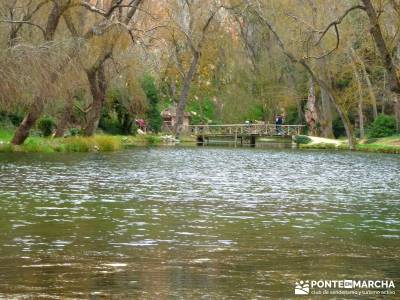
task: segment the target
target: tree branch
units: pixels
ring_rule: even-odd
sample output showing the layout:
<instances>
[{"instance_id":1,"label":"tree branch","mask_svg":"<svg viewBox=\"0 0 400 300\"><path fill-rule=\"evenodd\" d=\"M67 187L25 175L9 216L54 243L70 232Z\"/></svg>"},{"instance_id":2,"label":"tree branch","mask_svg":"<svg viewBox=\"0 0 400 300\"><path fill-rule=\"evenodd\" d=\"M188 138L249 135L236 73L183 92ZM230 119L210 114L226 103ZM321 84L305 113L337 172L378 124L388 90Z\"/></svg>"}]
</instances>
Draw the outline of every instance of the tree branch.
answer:
<instances>
[{"instance_id":1,"label":"tree branch","mask_svg":"<svg viewBox=\"0 0 400 300\"><path fill-rule=\"evenodd\" d=\"M345 11L343 15L338 18L338 19L334 21L329 24L328 25L322 33L320 37L316 43L314 44L317 45L318 45L324 37L331 27L334 27L336 31L338 30L337 27L337 25L341 24L341 23L344 19L351 11L359 9L364 10L365 10L365 7L361 5L357 5L352 7L351 7Z\"/></svg>"},{"instance_id":2,"label":"tree branch","mask_svg":"<svg viewBox=\"0 0 400 300\"><path fill-rule=\"evenodd\" d=\"M32 22L28 21L21 21L5 20L0 20L1 23L19 24L23 25L24 24L33 26L41 30L41 31L44 37L45 35L45 29L41 26Z\"/></svg>"}]
</instances>

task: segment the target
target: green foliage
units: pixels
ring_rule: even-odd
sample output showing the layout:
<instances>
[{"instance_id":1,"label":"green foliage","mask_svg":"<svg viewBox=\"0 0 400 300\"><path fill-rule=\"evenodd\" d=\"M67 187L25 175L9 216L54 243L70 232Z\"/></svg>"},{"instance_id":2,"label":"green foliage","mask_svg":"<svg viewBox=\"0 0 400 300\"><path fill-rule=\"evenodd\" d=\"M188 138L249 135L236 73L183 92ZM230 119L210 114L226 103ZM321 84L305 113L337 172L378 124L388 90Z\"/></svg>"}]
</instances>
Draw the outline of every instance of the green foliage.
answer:
<instances>
[{"instance_id":1,"label":"green foliage","mask_svg":"<svg viewBox=\"0 0 400 300\"><path fill-rule=\"evenodd\" d=\"M298 111L297 107L295 106L290 106L289 108L288 106L286 113L285 124L290 125L296 125L301 123L301 120L299 120Z\"/></svg>"},{"instance_id":2,"label":"green foliage","mask_svg":"<svg viewBox=\"0 0 400 300\"><path fill-rule=\"evenodd\" d=\"M300 148L305 149L323 149L330 150L337 149L337 148L336 144L332 143L315 143L311 144L300 144Z\"/></svg>"},{"instance_id":3,"label":"green foliage","mask_svg":"<svg viewBox=\"0 0 400 300\"><path fill-rule=\"evenodd\" d=\"M103 113L101 119L100 117L99 128L102 129L105 133L112 134L122 134L119 122L114 118L110 117L107 113ZM106 111L105 108L104 111Z\"/></svg>"},{"instance_id":4,"label":"green foliage","mask_svg":"<svg viewBox=\"0 0 400 300\"><path fill-rule=\"evenodd\" d=\"M8 130L3 128L4 129L0 129L0 141L11 141L12 138L14 133L13 132L12 130Z\"/></svg>"},{"instance_id":5,"label":"green foliage","mask_svg":"<svg viewBox=\"0 0 400 300\"><path fill-rule=\"evenodd\" d=\"M8 116L9 119L14 126L19 126L23 119L24 118L22 114L18 113L10 113Z\"/></svg>"},{"instance_id":6,"label":"green foliage","mask_svg":"<svg viewBox=\"0 0 400 300\"><path fill-rule=\"evenodd\" d=\"M91 138L93 139L93 143L99 148L95 150L106 152L119 150L122 148L122 141L118 137L102 135L98 135Z\"/></svg>"},{"instance_id":7,"label":"green foliage","mask_svg":"<svg viewBox=\"0 0 400 300\"><path fill-rule=\"evenodd\" d=\"M101 118L99 124L99 128L108 133L113 134L125 134L127 135L132 133L133 119L134 117L130 109L130 96L128 90L120 88L116 88L107 90L106 101L106 105L104 105Z\"/></svg>"},{"instance_id":8,"label":"green foliage","mask_svg":"<svg viewBox=\"0 0 400 300\"><path fill-rule=\"evenodd\" d=\"M0 126L4 128L5 127L10 127L17 126L21 123L23 119L23 115L20 114L16 112L12 113L8 113L4 111L0 111Z\"/></svg>"},{"instance_id":9,"label":"green foliage","mask_svg":"<svg viewBox=\"0 0 400 300\"><path fill-rule=\"evenodd\" d=\"M26 152L34 152L49 153L54 152L54 147L53 149L52 145L40 138L35 137L28 138L25 142L21 147L21 151Z\"/></svg>"},{"instance_id":10,"label":"green foliage","mask_svg":"<svg viewBox=\"0 0 400 300\"><path fill-rule=\"evenodd\" d=\"M215 123L215 106L214 102L210 99L207 98L201 101L191 101L188 106L187 110L191 112L195 112L192 115L191 123L194 125L204 124L211 123Z\"/></svg>"},{"instance_id":11,"label":"green foliage","mask_svg":"<svg viewBox=\"0 0 400 300\"><path fill-rule=\"evenodd\" d=\"M245 118L247 120L263 120L264 118L265 112L262 106L262 105L257 104L259 105L254 105L249 111Z\"/></svg>"},{"instance_id":12,"label":"green foliage","mask_svg":"<svg viewBox=\"0 0 400 300\"><path fill-rule=\"evenodd\" d=\"M13 150L13 148L11 144L9 143L0 143L0 153L5 152L12 152Z\"/></svg>"},{"instance_id":13,"label":"green foliage","mask_svg":"<svg viewBox=\"0 0 400 300\"><path fill-rule=\"evenodd\" d=\"M332 124L333 133L335 137L336 138L343 137L341 136L346 136L346 132L343 123L339 117L337 117L333 119Z\"/></svg>"},{"instance_id":14,"label":"green foliage","mask_svg":"<svg viewBox=\"0 0 400 300\"><path fill-rule=\"evenodd\" d=\"M144 136L146 141L148 145L154 145L160 143L160 138L152 135L146 135Z\"/></svg>"},{"instance_id":15,"label":"green foliage","mask_svg":"<svg viewBox=\"0 0 400 300\"><path fill-rule=\"evenodd\" d=\"M66 152L89 152L90 148L90 146L88 142L88 139L84 137L71 137L69 138L65 138L64 140L62 149Z\"/></svg>"},{"instance_id":16,"label":"green foliage","mask_svg":"<svg viewBox=\"0 0 400 300\"><path fill-rule=\"evenodd\" d=\"M66 138L62 140L62 144L61 151L70 152L83 152L100 151L104 152L110 151L114 151L118 150L122 148L122 141L119 137L104 135L96 135L92 137L78 137L80 136Z\"/></svg>"},{"instance_id":17,"label":"green foliage","mask_svg":"<svg viewBox=\"0 0 400 300\"><path fill-rule=\"evenodd\" d=\"M56 125L54 120L52 117L48 116L43 116L38 122L37 126L39 130L40 130L43 136L47 137L51 135Z\"/></svg>"},{"instance_id":18,"label":"green foliage","mask_svg":"<svg viewBox=\"0 0 400 300\"><path fill-rule=\"evenodd\" d=\"M340 90L343 90L349 86L352 80L352 74L350 72L346 72L336 80L336 88Z\"/></svg>"},{"instance_id":19,"label":"green foliage","mask_svg":"<svg viewBox=\"0 0 400 300\"><path fill-rule=\"evenodd\" d=\"M81 132L82 131L78 128L70 128L68 134L70 136L76 136L80 134Z\"/></svg>"},{"instance_id":20,"label":"green foliage","mask_svg":"<svg viewBox=\"0 0 400 300\"><path fill-rule=\"evenodd\" d=\"M391 145L375 144L358 144L357 146L356 144L356 149L360 151L373 152L387 153L400 154L400 147L398 146Z\"/></svg>"},{"instance_id":21,"label":"green foliage","mask_svg":"<svg viewBox=\"0 0 400 300\"><path fill-rule=\"evenodd\" d=\"M370 126L368 129L367 133L368 137L373 138L377 138L390 136L395 134L396 132L396 121L394 117L386 115L380 114L376 119Z\"/></svg>"},{"instance_id":22,"label":"green foliage","mask_svg":"<svg viewBox=\"0 0 400 300\"><path fill-rule=\"evenodd\" d=\"M295 135L294 141L298 144L307 144L311 142L312 140L308 136L304 135L297 135L296 137Z\"/></svg>"},{"instance_id":23,"label":"green foliage","mask_svg":"<svg viewBox=\"0 0 400 300\"><path fill-rule=\"evenodd\" d=\"M163 122L159 108L159 102L160 100L157 88L155 82L154 78L147 74L142 81L142 88L146 95L149 105L146 114L148 125L149 130L156 133L160 132L162 126L162 122Z\"/></svg>"}]
</instances>

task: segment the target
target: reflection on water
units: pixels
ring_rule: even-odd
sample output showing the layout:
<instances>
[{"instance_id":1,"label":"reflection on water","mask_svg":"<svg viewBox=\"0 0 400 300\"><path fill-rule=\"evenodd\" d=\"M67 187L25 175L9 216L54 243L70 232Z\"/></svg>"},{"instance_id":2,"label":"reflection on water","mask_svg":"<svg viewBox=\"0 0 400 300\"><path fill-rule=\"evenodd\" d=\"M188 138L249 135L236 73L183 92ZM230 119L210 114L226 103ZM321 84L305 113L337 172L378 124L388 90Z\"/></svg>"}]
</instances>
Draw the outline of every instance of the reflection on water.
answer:
<instances>
[{"instance_id":1,"label":"reflection on water","mask_svg":"<svg viewBox=\"0 0 400 300\"><path fill-rule=\"evenodd\" d=\"M110 154L63 154L58 155L28 154L0 154L0 298L21 296L87 298L91 296L107 296L150 299L236 299L292 297L295 279L391 279L400 284L399 250L400 226L400 160L398 156L336 152L300 152L293 150L186 148L160 148L156 149L137 149Z\"/></svg>"}]
</instances>

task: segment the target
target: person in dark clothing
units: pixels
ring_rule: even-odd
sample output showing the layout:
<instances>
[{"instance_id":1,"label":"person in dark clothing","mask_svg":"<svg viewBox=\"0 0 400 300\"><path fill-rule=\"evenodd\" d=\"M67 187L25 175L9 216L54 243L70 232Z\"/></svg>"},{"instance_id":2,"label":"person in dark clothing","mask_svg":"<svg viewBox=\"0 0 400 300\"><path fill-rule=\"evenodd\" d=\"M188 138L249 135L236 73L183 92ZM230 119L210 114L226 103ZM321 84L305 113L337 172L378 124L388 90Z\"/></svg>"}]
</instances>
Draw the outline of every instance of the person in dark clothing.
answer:
<instances>
[{"instance_id":1,"label":"person in dark clothing","mask_svg":"<svg viewBox=\"0 0 400 300\"><path fill-rule=\"evenodd\" d=\"M276 118L275 122L276 126L276 131L278 135L282 134L282 130L283 118L281 115L277 115Z\"/></svg>"}]
</instances>

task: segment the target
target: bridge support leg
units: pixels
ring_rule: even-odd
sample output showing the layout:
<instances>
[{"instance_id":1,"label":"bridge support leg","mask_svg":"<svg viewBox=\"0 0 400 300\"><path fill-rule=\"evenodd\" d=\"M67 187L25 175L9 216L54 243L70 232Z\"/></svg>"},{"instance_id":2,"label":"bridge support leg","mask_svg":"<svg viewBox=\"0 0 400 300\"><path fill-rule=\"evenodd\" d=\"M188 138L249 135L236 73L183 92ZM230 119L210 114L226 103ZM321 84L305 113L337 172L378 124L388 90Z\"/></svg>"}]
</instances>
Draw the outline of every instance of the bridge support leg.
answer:
<instances>
[{"instance_id":1,"label":"bridge support leg","mask_svg":"<svg viewBox=\"0 0 400 300\"><path fill-rule=\"evenodd\" d=\"M255 147L256 145L256 136L252 136L254 135L250 136L250 145L251 147Z\"/></svg>"},{"instance_id":2,"label":"bridge support leg","mask_svg":"<svg viewBox=\"0 0 400 300\"><path fill-rule=\"evenodd\" d=\"M204 146L205 141L203 136L197 136L197 145L200 146Z\"/></svg>"}]
</instances>

